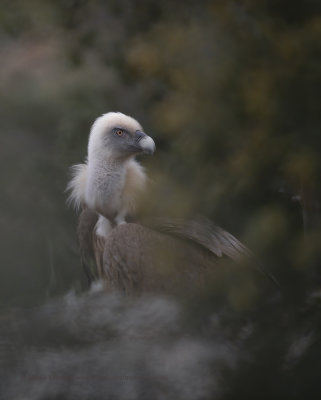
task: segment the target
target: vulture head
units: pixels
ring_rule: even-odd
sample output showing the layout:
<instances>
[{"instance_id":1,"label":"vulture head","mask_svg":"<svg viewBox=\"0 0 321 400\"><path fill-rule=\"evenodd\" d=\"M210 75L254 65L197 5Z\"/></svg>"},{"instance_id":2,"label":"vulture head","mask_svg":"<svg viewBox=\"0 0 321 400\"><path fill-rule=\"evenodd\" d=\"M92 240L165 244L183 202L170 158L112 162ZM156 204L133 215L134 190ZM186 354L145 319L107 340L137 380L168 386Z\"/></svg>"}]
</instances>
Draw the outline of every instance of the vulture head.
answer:
<instances>
[{"instance_id":1,"label":"vulture head","mask_svg":"<svg viewBox=\"0 0 321 400\"><path fill-rule=\"evenodd\" d=\"M88 162L97 162L97 160L104 160L108 162L112 161L123 161L133 157L138 154L153 154L155 150L155 144L152 138L145 134L142 127L135 119L120 112L109 112L96 119L91 129L89 138L88 149Z\"/></svg>"}]
</instances>

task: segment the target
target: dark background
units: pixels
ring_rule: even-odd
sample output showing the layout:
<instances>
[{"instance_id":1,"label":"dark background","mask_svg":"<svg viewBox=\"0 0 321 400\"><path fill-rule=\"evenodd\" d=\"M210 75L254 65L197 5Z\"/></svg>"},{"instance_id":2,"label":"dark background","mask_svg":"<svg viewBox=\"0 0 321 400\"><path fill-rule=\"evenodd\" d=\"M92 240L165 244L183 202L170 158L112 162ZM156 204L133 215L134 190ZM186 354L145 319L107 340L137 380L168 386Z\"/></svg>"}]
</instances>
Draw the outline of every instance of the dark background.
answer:
<instances>
[{"instance_id":1,"label":"dark background","mask_svg":"<svg viewBox=\"0 0 321 400\"><path fill-rule=\"evenodd\" d=\"M151 213L163 215L206 215L235 235L251 248L285 288L297 295L309 280L315 288L319 285L318 265L320 257L319 213L320 187L320 111L319 88L321 15L318 1L180 1L78 0L50 1L2 1L0 15L0 114L1 238L0 302L2 306L36 304L69 289L84 287L84 277L80 266L75 232L76 214L65 205L69 165L83 161L90 127L96 117L107 111L122 111L138 119L157 144L155 157L142 160L151 178L152 196L146 207Z\"/></svg>"}]
</instances>

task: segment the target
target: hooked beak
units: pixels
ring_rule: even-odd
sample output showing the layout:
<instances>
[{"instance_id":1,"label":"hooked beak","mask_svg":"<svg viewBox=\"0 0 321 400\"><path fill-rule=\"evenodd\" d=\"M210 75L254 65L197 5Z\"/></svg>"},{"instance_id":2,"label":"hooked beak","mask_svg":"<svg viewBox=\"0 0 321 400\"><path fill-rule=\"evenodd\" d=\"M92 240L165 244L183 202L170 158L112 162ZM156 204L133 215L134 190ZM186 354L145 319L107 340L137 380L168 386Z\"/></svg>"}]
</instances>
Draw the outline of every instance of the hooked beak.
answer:
<instances>
[{"instance_id":1,"label":"hooked beak","mask_svg":"<svg viewBox=\"0 0 321 400\"><path fill-rule=\"evenodd\" d=\"M150 155L154 153L156 148L154 140L143 132L138 130L137 132L136 130L136 141L138 142L138 146L144 154L150 154Z\"/></svg>"}]
</instances>

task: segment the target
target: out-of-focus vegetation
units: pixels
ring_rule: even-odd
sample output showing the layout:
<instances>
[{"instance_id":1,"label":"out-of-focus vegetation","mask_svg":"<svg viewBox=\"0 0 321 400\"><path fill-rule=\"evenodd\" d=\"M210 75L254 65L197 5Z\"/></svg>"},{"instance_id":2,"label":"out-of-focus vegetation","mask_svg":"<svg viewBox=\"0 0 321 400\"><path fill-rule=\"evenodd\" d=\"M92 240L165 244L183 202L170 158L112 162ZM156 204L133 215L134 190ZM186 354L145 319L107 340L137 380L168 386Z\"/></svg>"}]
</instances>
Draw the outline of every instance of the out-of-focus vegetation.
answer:
<instances>
[{"instance_id":1,"label":"out-of-focus vegetation","mask_svg":"<svg viewBox=\"0 0 321 400\"><path fill-rule=\"evenodd\" d=\"M321 10L318 0L187 0L183 1L163 0L0 0L0 167L1 184L0 231L1 255L0 286L0 398L56 398L81 399L110 397L124 399L164 398L195 399L285 398L309 399L319 395L320 367L320 261L321 257L320 210L321 139L319 106ZM157 143L155 157L142 160L149 173L151 189L144 205L145 212L157 215L190 217L203 214L234 234L252 250L265 269L276 277L281 286L275 291L253 283L248 272L229 273L229 264L222 263L215 282L207 281L207 293L192 292L183 298L167 298L150 295L135 299L95 292L60 297L68 290L86 287L86 280L80 265L76 237L77 216L65 204L69 166L84 160L90 126L96 117L105 112L118 110L137 118ZM13 311L12 306L36 305L40 307Z\"/></svg>"},{"instance_id":2,"label":"out-of-focus vegetation","mask_svg":"<svg viewBox=\"0 0 321 400\"><path fill-rule=\"evenodd\" d=\"M0 123L1 141L0 152L2 187L0 218L1 222L1 260L0 301L2 305L33 304L72 287L80 287L84 278L80 266L75 235L76 216L65 204L68 167L84 159L90 126L96 117L107 111L121 111L137 118L157 143L157 152L154 158L142 160L152 180L154 198L145 206L152 213L166 215L205 215L236 235L250 247L277 278L284 290L298 296L306 281L320 282L317 268L320 258L320 151L321 147L319 97L321 16L318 1L291 0L193 1L120 0L2 1L0 16Z\"/></svg>"}]
</instances>

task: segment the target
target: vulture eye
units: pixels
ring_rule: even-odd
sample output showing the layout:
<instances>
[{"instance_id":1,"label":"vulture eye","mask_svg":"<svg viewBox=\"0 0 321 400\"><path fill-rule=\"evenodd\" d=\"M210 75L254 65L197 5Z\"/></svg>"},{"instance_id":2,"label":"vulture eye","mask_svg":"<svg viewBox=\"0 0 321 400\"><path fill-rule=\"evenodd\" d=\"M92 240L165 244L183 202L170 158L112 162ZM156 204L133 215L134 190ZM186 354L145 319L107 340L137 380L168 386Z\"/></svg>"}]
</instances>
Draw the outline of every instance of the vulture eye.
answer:
<instances>
[{"instance_id":1,"label":"vulture eye","mask_svg":"<svg viewBox=\"0 0 321 400\"><path fill-rule=\"evenodd\" d=\"M122 136L123 134L123 130L119 129L116 130L116 135L118 136Z\"/></svg>"}]
</instances>

